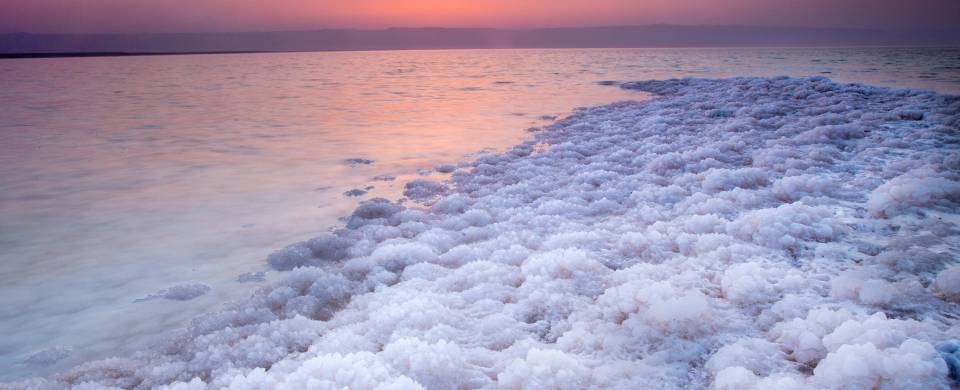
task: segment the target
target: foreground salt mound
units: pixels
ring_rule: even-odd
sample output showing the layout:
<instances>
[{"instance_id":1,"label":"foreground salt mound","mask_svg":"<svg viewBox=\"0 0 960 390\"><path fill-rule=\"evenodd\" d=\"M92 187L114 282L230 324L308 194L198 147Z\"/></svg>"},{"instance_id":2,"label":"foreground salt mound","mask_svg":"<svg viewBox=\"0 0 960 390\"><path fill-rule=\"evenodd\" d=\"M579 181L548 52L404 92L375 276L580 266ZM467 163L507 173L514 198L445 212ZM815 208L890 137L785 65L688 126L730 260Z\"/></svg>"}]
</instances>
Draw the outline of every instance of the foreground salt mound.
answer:
<instances>
[{"instance_id":1,"label":"foreground salt mound","mask_svg":"<svg viewBox=\"0 0 960 390\"><path fill-rule=\"evenodd\" d=\"M238 389L668 388L769 389L851 388L932 389L955 387L960 376L960 293L958 205L960 192L960 98L928 92L836 84L821 78L650 81L625 85L662 95L652 101L619 103L582 110L536 133L535 138L499 155L484 156L454 174L449 184L420 180L407 185L408 196L431 204L407 208L380 198L360 205L344 228L271 254L268 263L277 270L289 270L284 280L227 309L196 319L183 333L154 350L128 358L92 362L48 379L35 379L13 387L233 388Z\"/></svg>"},{"instance_id":2,"label":"foreground salt mound","mask_svg":"<svg viewBox=\"0 0 960 390\"><path fill-rule=\"evenodd\" d=\"M166 288L142 298L134 300L135 303L158 299L165 299L179 301L186 301L194 299L211 291L211 289L208 285L196 282L186 282Z\"/></svg>"}]
</instances>

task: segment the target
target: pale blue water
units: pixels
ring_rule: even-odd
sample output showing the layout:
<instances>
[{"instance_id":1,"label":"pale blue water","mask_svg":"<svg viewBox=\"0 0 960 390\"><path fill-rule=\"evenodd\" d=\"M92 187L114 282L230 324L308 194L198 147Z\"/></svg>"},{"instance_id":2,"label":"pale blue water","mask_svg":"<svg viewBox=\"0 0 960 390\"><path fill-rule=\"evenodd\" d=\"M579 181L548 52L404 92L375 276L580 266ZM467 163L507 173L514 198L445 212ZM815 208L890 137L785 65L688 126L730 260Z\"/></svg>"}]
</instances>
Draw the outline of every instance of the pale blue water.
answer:
<instances>
[{"instance_id":1,"label":"pale blue water","mask_svg":"<svg viewBox=\"0 0 960 390\"><path fill-rule=\"evenodd\" d=\"M724 77L742 75L826 76L835 80L960 93L960 48L840 48L836 49L670 49L512 50L246 54L181 56L0 60L0 293L0 381L46 373L95 358L126 354L226 301L248 296L258 283L236 283L238 273L266 270L263 258L274 249L332 227L360 200L376 196L397 198L404 182L438 164L455 163L484 148L501 149L525 139L524 128L540 125L579 106L647 97L602 84L612 81L681 77ZM211 285L212 292L190 301L133 301L185 280ZM62 359L30 359L35 353L59 346ZM365 196L346 197L344 191L374 186ZM344 164L349 157L375 160L369 165ZM370 180L381 173L398 177L392 182Z\"/></svg>"}]
</instances>

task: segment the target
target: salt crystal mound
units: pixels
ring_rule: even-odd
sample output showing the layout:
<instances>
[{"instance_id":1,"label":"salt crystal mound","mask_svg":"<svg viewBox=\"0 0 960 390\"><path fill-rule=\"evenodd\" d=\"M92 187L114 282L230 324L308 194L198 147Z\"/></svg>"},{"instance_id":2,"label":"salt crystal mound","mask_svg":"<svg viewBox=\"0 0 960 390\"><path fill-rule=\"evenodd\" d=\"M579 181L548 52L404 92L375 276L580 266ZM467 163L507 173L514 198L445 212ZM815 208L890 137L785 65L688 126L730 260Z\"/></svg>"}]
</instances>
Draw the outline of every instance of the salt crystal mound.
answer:
<instances>
[{"instance_id":1,"label":"salt crystal mound","mask_svg":"<svg viewBox=\"0 0 960 390\"><path fill-rule=\"evenodd\" d=\"M458 169L457 165L451 164L441 164L443 165L438 165L434 167L434 171L441 173L451 173L457 170Z\"/></svg>"},{"instance_id":2,"label":"salt crystal mound","mask_svg":"<svg viewBox=\"0 0 960 390\"><path fill-rule=\"evenodd\" d=\"M267 261L276 270L289 270L283 280L226 309L195 319L188 329L156 349L128 357L91 362L55 376L14 384L13 388L75 385L183 389L221 388L264 389L642 388L795 389L818 388L944 389L957 385L960 330L958 300L958 185L960 178L960 97L832 82L823 78L740 78L719 80L692 79L628 83L623 86L661 95L652 101L616 103L577 111L503 154L482 156L454 174L448 186L424 180L407 186L411 197L430 200L407 207L380 198L362 203L344 228L278 251Z\"/></svg>"},{"instance_id":3,"label":"salt crystal mound","mask_svg":"<svg viewBox=\"0 0 960 390\"><path fill-rule=\"evenodd\" d=\"M158 299L164 299L178 301L186 301L194 299L211 291L211 289L208 285L196 282L187 282L166 288L142 298L139 298L133 301L136 303Z\"/></svg>"},{"instance_id":4,"label":"salt crystal mound","mask_svg":"<svg viewBox=\"0 0 960 390\"><path fill-rule=\"evenodd\" d=\"M57 346L34 353L22 362L25 364L34 365L49 365L57 362L69 356L73 351L72 347L64 346Z\"/></svg>"}]
</instances>

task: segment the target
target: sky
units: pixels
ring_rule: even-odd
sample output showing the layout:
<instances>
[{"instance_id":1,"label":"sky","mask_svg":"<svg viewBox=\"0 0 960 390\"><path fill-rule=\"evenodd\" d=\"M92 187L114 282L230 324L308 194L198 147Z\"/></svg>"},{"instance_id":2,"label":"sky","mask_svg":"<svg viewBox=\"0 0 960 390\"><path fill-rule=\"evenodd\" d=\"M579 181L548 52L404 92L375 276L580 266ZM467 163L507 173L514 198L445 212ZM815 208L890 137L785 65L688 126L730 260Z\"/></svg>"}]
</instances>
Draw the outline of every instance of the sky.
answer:
<instances>
[{"instance_id":1,"label":"sky","mask_svg":"<svg viewBox=\"0 0 960 390\"><path fill-rule=\"evenodd\" d=\"M924 29L942 29L959 30L956 26L960 17L960 0L0 0L0 33L13 32L57 33L258 31L303 30L327 28L444 27L492 27L511 28L648 24L733 24L787 26L876 28L893 31Z\"/></svg>"}]
</instances>

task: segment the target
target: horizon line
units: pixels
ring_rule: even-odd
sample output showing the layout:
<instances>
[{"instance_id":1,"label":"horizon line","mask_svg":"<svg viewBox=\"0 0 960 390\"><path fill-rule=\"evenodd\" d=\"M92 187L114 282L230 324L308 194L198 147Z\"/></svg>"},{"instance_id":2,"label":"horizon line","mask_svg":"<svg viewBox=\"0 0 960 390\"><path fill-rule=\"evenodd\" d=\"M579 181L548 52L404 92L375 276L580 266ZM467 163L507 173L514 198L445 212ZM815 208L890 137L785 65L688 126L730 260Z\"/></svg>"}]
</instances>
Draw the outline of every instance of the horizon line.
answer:
<instances>
[{"instance_id":1,"label":"horizon line","mask_svg":"<svg viewBox=\"0 0 960 390\"><path fill-rule=\"evenodd\" d=\"M566 29L630 28L635 27L660 27L745 28L821 30L895 32L907 32L954 31L946 28L930 28L896 29L892 30L879 27L858 27L783 25L746 24L688 24L651 23L647 24L622 24L577 26L573 25L526 27L464 27L442 26L395 26L375 28L353 27L320 27L305 29L273 30L242 30L220 31L139 31L69 32L50 32L20 31L0 32L0 35L12 35L16 34L31 35L152 35L175 34L233 34L256 33L285 33L331 31L372 31L409 30L478 30L523 31ZM955 30L960 34L960 29Z\"/></svg>"},{"instance_id":2,"label":"horizon line","mask_svg":"<svg viewBox=\"0 0 960 390\"><path fill-rule=\"evenodd\" d=\"M380 52L401 51L405 52L420 51L462 51L485 50L712 50L735 49L810 49L905 48L936 48L953 49L960 48L960 44L877 44L841 45L821 45L741 46L661 46L639 47L634 46L614 47L496 47L474 48L433 48L427 49L419 48L367 49L291 50L231 51L213 51L153 52L118 51L78 52L0 52L0 60L56 58L138 57L147 56L185 56L208 55L265 54L337 53L362 52Z\"/></svg>"}]
</instances>

